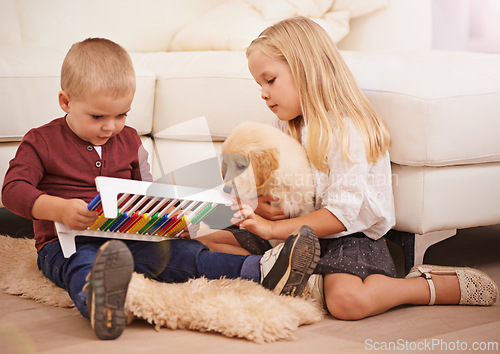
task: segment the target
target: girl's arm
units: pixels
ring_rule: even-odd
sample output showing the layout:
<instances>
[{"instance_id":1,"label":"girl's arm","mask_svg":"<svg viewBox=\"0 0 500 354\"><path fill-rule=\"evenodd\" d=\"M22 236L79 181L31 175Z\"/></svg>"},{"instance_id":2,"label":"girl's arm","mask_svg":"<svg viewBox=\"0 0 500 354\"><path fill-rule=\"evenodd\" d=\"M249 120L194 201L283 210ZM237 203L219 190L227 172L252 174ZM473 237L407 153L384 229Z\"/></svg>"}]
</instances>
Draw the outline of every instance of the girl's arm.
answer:
<instances>
[{"instance_id":1,"label":"girl's arm","mask_svg":"<svg viewBox=\"0 0 500 354\"><path fill-rule=\"evenodd\" d=\"M347 230L344 226L331 212L326 209L321 209L300 217L274 221L267 220L254 213L250 207L243 205L242 209L235 213L231 222L244 228L253 233L258 235L263 238L268 240L273 239L286 239L292 233L304 225L310 226L315 232L319 238ZM244 220L239 219L243 216ZM232 208L237 209L237 206Z\"/></svg>"}]
</instances>

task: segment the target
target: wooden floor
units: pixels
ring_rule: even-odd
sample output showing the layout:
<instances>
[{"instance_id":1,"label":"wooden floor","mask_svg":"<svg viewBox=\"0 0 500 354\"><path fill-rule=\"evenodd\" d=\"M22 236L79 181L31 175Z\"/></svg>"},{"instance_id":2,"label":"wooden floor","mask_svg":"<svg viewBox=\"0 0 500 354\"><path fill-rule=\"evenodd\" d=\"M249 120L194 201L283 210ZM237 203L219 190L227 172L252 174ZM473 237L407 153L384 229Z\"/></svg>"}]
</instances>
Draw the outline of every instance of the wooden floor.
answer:
<instances>
[{"instance_id":1,"label":"wooden floor","mask_svg":"<svg viewBox=\"0 0 500 354\"><path fill-rule=\"evenodd\" d=\"M404 306L371 318L350 322L337 320L329 316L317 324L300 327L294 341L284 341L268 344L257 344L241 339L228 338L218 334L162 329L158 331L143 321L136 321L127 327L123 335L115 341L99 341L91 331L88 321L80 316L76 310L50 307L14 296L0 293L0 353L177 353L315 353L362 353L368 351L401 352L436 352L447 351L462 352L467 349L479 352L499 352L500 330L500 307L498 303L491 307L443 306ZM474 266L486 272L500 284L500 226L459 231L458 235L430 248L425 257L426 263L463 265ZM396 250L392 250L399 266L400 255Z\"/></svg>"}]
</instances>

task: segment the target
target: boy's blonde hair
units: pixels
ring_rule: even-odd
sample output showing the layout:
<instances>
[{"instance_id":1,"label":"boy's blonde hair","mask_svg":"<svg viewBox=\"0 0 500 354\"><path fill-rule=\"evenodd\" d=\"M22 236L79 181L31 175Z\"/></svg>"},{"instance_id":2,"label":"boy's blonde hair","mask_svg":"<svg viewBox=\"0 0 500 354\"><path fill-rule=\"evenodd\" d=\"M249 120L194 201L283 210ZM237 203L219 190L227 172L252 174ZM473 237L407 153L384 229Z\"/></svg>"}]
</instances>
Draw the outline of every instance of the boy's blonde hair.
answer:
<instances>
[{"instance_id":1,"label":"boy's blonde hair","mask_svg":"<svg viewBox=\"0 0 500 354\"><path fill-rule=\"evenodd\" d=\"M99 38L89 38L81 42L75 43L68 52L64 60L61 71L61 89L67 93L72 99L84 99L87 94L92 93L102 93L108 96L117 97L135 92L136 84L135 71L130 57L126 50L116 43L107 39Z\"/></svg>"},{"instance_id":2,"label":"boy's blonde hair","mask_svg":"<svg viewBox=\"0 0 500 354\"><path fill-rule=\"evenodd\" d=\"M348 152L348 133L343 117L350 117L360 129L365 142L366 157L369 162L376 162L381 155L389 149L390 143L389 131L357 85L353 76L327 32L313 21L304 17L296 17L281 21L263 31L250 45L247 50L247 58L253 49L258 49L270 57L286 61L290 68L301 101L303 116L307 123L307 144L306 148L310 161L321 171L328 172L327 157L335 134L340 143L343 159L350 159ZM287 123L289 133L300 141L300 125L301 121L300 117Z\"/></svg>"}]
</instances>

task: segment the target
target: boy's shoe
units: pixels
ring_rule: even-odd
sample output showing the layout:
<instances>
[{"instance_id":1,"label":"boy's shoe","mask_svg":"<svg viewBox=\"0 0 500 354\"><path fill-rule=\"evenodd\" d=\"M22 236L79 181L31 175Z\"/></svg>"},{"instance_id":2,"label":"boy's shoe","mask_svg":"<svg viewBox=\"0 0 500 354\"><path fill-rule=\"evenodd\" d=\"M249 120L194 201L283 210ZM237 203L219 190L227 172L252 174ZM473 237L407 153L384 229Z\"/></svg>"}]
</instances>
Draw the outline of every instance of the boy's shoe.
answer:
<instances>
[{"instance_id":1,"label":"boy's shoe","mask_svg":"<svg viewBox=\"0 0 500 354\"><path fill-rule=\"evenodd\" d=\"M261 260L261 280L262 285L277 294L284 295L300 296L316 266L320 256L320 247L318 239L313 230L308 226L304 225L295 233L288 237L285 243L279 245L265 253Z\"/></svg>"},{"instance_id":2,"label":"boy's shoe","mask_svg":"<svg viewBox=\"0 0 500 354\"><path fill-rule=\"evenodd\" d=\"M124 305L128 287L134 267L134 263L132 255L129 249L122 241L116 240L106 241L100 248L93 265L92 270L88 277L87 290L88 288L87 302L87 306L92 327L98 338L106 340L118 338L124 330L126 322L126 316L124 310Z\"/></svg>"}]
</instances>

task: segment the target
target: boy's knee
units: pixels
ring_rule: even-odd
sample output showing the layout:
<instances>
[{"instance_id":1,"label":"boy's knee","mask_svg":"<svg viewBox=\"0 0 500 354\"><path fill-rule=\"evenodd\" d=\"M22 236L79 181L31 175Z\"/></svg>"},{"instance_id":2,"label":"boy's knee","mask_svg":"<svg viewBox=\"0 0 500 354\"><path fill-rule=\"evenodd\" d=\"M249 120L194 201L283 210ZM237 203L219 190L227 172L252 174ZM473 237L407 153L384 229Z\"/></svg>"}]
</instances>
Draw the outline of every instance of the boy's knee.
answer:
<instances>
[{"instance_id":1,"label":"boy's knee","mask_svg":"<svg viewBox=\"0 0 500 354\"><path fill-rule=\"evenodd\" d=\"M342 320L357 320L368 316L370 307L369 306L370 303L367 295L360 291L348 289L339 289L337 291L325 294L326 305L331 315Z\"/></svg>"},{"instance_id":2,"label":"boy's knee","mask_svg":"<svg viewBox=\"0 0 500 354\"><path fill-rule=\"evenodd\" d=\"M214 246L214 242L208 237L206 236L203 236L196 238L196 240L203 244L211 250L213 250Z\"/></svg>"}]
</instances>

